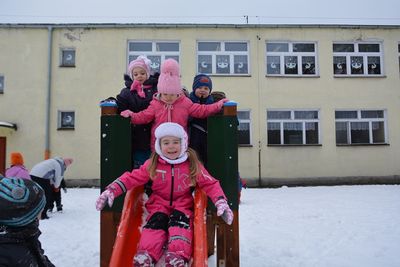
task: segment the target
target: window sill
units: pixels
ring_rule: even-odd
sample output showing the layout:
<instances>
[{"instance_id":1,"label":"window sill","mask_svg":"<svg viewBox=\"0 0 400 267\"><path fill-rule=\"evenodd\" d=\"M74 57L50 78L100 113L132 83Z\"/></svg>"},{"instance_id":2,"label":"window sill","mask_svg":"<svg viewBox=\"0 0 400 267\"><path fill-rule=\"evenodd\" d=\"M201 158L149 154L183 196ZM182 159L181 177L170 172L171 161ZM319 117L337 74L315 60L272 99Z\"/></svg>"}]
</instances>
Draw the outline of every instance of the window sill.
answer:
<instances>
[{"instance_id":1,"label":"window sill","mask_svg":"<svg viewBox=\"0 0 400 267\"><path fill-rule=\"evenodd\" d=\"M322 144L267 144L267 146L274 147L314 147L318 146L317 147L322 146Z\"/></svg>"},{"instance_id":2,"label":"window sill","mask_svg":"<svg viewBox=\"0 0 400 267\"><path fill-rule=\"evenodd\" d=\"M320 75L272 75L268 74L264 76L267 78L320 78Z\"/></svg>"},{"instance_id":3,"label":"window sill","mask_svg":"<svg viewBox=\"0 0 400 267\"><path fill-rule=\"evenodd\" d=\"M67 130L67 131L71 130L75 130L75 128L73 127L67 127L69 128L65 127L61 127L63 128L57 128L57 130L61 130L62 131Z\"/></svg>"},{"instance_id":4,"label":"window sill","mask_svg":"<svg viewBox=\"0 0 400 267\"><path fill-rule=\"evenodd\" d=\"M251 77L251 74L221 74L209 73L211 74L206 74L212 77Z\"/></svg>"},{"instance_id":5,"label":"window sill","mask_svg":"<svg viewBox=\"0 0 400 267\"><path fill-rule=\"evenodd\" d=\"M253 145L249 144L238 144L238 147L253 147Z\"/></svg>"},{"instance_id":6,"label":"window sill","mask_svg":"<svg viewBox=\"0 0 400 267\"><path fill-rule=\"evenodd\" d=\"M364 144L336 144L336 146L340 147L344 147L359 146L388 146L391 144L387 143L380 143L372 144L366 143Z\"/></svg>"},{"instance_id":7,"label":"window sill","mask_svg":"<svg viewBox=\"0 0 400 267\"><path fill-rule=\"evenodd\" d=\"M334 73L333 77L336 78L385 78L388 76L384 75L335 75Z\"/></svg>"},{"instance_id":8,"label":"window sill","mask_svg":"<svg viewBox=\"0 0 400 267\"><path fill-rule=\"evenodd\" d=\"M73 65L59 65L59 67L66 68L74 68L77 66Z\"/></svg>"}]
</instances>

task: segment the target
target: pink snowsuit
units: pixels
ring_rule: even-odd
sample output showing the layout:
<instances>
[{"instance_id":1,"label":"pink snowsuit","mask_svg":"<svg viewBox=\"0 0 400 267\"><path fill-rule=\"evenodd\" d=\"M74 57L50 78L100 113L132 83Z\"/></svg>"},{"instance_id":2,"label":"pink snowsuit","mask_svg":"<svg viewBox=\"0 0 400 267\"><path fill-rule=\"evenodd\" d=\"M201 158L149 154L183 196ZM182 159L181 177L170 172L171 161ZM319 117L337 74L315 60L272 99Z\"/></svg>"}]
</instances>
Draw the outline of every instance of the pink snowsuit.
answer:
<instances>
[{"instance_id":1,"label":"pink snowsuit","mask_svg":"<svg viewBox=\"0 0 400 267\"><path fill-rule=\"evenodd\" d=\"M153 121L151 132L151 148L154 152L155 137L154 134L155 129L162 123L167 122L174 122L180 124L185 130L187 133L187 125L189 116L196 118L205 118L220 111L224 103L223 99L211 105L202 105L197 103L193 103L190 99L183 95L182 95L172 104L166 104L155 95L148 108L131 116L131 123L136 124L146 124Z\"/></svg>"},{"instance_id":2,"label":"pink snowsuit","mask_svg":"<svg viewBox=\"0 0 400 267\"><path fill-rule=\"evenodd\" d=\"M146 224L143 228L140 241L138 247L138 252L143 251L147 252L157 262L163 254L163 247L168 242L167 250L182 256L189 260L192 254L193 222L194 200L192 195L190 178L189 177L189 160L179 164L170 164L159 158L156 170L157 175L153 180L152 189L153 191L145 205L148 212L146 220ZM146 184L150 179L147 169L151 160L147 160L139 169L135 169L130 172L126 172L107 187L113 191L116 197L129 190L135 187ZM218 181L209 174L205 168L201 164L201 172L196 178L197 185L204 190L213 203L220 199L227 199Z\"/></svg>"},{"instance_id":3,"label":"pink snowsuit","mask_svg":"<svg viewBox=\"0 0 400 267\"><path fill-rule=\"evenodd\" d=\"M30 180L31 178L29 174L29 172L25 167L24 165L14 165L7 169L5 173L6 177L10 178L11 177L15 177L24 179L28 179Z\"/></svg>"}]
</instances>

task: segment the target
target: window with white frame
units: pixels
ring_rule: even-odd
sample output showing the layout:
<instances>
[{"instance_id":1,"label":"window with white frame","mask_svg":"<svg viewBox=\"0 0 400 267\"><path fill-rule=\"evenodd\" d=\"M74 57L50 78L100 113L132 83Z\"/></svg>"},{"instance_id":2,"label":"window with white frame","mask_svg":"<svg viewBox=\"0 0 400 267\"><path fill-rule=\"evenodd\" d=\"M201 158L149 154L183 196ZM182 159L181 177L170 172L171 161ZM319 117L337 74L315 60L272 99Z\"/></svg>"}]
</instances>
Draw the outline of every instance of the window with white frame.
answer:
<instances>
[{"instance_id":1,"label":"window with white frame","mask_svg":"<svg viewBox=\"0 0 400 267\"><path fill-rule=\"evenodd\" d=\"M4 81L4 76L2 75L0 75L0 94L3 94L4 92L4 86L5 88Z\"/></svg>"},{"instance_id":2,"label":"window with white frame","mask_svg":"<svg viewBox=\"0 0 400 267\"><path fill-rule=\"evenodd\" d=\"M336 134L336 145L351 144L383 144L387 143L386 130L386 110L335 110Z\"/></svg>"},{"instance_id":3,"label":"window with white frame","mask_svg":"<svg viewBox=\"0 0 400 267\"><path fill-rule=\"evenodd\" d=\"M315 76L318 74L317 59L317 50L315 42L272 42L268 41L266 44L266 71L268 76Z\"/></svg>"},{"instance_id":4,"label":"window with white frame","mask_svg":"<svg viewBox=\"0 0 400 267\"><path fill-rule=\"evenodd\" d=\"M357 42L353 43L349 42L344 43L342 42L333 43L333 71L335 76L381 76L383 73L383 63L382 65L383 57L382 44L379 42Z\"/></svg>"},{"instance_id":5,"label":"window with white frame","mask_svg":"<svg viewBox=\"0 0 400 267\"><path fill-rule=\"evenodd\" d=\"M241 145L251 145L251 128L250 111L248 110L242 110L237 112L238 122L239 120L238 131L238 144Z\"/></svg>"},{"instance_id":6,"label":"window with white frame","mask_svg":"<svg viewBox=\"0 0 400 267\"><path fill-rule=\"evenodd\" d=\"M60 66L63 67L75 67L75 61L76 55L75 48L61 48L60 53Z\"/></svg>"},{"instance_id":7,"label":"window with white frame","mask_svg":"<svg viewBox=\"0 0 400 267\"><path fill-rule=\"evenodd\" d=\"M160 67L162 62L168 58L172 58L179 62L180 54L180 41L128 41L128 66L131 61L136 59L139 55L145 55L151 62L151 68L152 72L160 72Z\"/></svg>"},{"instance_id":8,"label":"window with white frame","mask_svg":"<svg viewBox=\"0 0 400 267\"><path fill-rule=\"evenodd\" d=\"M71 130L75 129L75 112L73 111L58 111L58 130Z\"/></svg>"},{"instance_id":9,"label":"window with white frame","mask_svg":"<svg viewBox=\"0 0 400 267\"><path fill-rule=\"evenodd\" d=\"M249 50L247 41L197 41L197 72L201 73L217 75L249 75Z\"/></svg>"},{"instance_id":10,"label":"window with white frame","mask_svg":"<svg viewBox=\"0 0 400 267\"><path fill-rule=\"evenodd\" d=\"M268 141L268 145L311 145L320 144L320 129L319 110L267 110L267 123Z\"/></svg>"}]
</instances>

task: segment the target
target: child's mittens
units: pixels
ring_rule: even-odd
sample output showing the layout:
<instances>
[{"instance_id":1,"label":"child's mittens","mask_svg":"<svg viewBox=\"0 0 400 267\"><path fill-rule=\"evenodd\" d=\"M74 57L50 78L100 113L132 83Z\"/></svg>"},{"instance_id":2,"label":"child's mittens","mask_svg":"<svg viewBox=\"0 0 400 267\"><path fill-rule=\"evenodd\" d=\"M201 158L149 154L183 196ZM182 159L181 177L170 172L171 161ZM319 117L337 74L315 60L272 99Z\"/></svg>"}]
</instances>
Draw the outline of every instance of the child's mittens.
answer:
<instances>
[{"instance_id":1,"label":"child's mittens","mask_svg":"<svg viewBox=\"0 0 400 267\"><path fill-rule=\"evenodd\" d=\"M67 189L65 188L63 188L64 193L67 193Z\"/></svg>"},{"instance_id":2,"label":"child's mittens","mask_svg":"<svg viewBox=\"0 0 400 267\"><path fill-rule=\"evenodd\" d=\"M231 225L233 220L233 213L225 199L221 199L217 201L216 201L215 205L217 209L217 216L221 216L224 221L229 225Z\"/></svg>"},{"instance_id":3,"label":"child's mittens","mask_svg":"<svg viewBox=\"0 0 400 267\"><path fill-rule=\"evenodd\" d=\"M222 99L221 100L217 102L220 109L223 107L224 103L228 102L229 100L226 98Z\"/></svg>"},{"instance_id":4,"label":"child's mittens","mask_svg":"<svg viewBox=\"0 0 400 267\"><path fill-rule=\"evenodd\" d=\"M134 112L133 112L130 110L125 110L123 111L119 114L123 117L128 118L133 116Z\"/></svg>"},{"instance_id":5,"label":"child's mittens","mask_svg":"<svg viewBox=\"0 0 400 267\"><path fill-rule=\"evenodd\" d=\"M99 196L99 197L96 201L96 209L99 211L103 209L107 202L110 207L114 204L113 203L115 197L114 194L111 190L107 189Z\"/></svg>"}]
</instances>

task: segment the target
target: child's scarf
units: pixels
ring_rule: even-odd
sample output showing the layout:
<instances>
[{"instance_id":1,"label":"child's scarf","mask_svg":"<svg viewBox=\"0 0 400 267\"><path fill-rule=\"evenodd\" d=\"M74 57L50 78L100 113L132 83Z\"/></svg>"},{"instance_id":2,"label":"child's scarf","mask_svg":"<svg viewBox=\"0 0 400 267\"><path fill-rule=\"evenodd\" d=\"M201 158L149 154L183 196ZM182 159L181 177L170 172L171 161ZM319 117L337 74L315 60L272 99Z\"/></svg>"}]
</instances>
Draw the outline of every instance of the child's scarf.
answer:
<instances>
[{"instance_id":1,"label":"child's scarf","mask_svg":"<svg viewBox=\"0 0 400 267\"><path fill-rule=\"evenodd\" d=\"M135 80L134 81L131 86L130 90L133 91L137 91L137 93L141 98L145 98L145 93L144 93L142 84L139 81Z\"/></svg>"}]
</instances>

